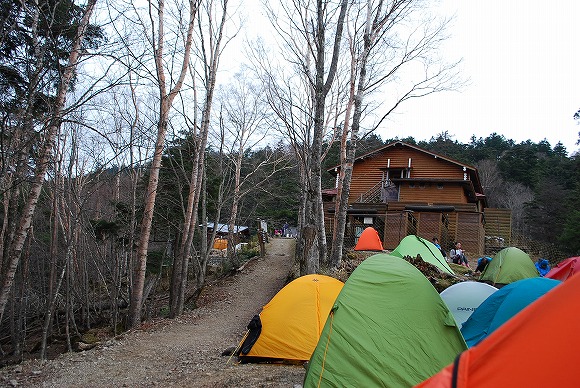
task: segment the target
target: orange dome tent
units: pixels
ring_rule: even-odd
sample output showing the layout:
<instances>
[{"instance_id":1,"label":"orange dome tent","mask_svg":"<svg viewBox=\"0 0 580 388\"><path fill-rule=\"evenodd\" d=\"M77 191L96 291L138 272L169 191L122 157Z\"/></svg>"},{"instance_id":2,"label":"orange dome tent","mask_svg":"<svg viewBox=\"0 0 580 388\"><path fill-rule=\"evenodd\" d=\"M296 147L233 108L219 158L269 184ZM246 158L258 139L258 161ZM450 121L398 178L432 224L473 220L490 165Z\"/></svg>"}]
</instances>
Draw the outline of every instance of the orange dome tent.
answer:
<instances>
[{"instance_id":1,"label":"orange dome tent","mask_svg":"<svg viewBox=\"0 0 580 388\"><path fill-rule=\"evenodd\" d=\"M551 269L545 276L545 277L562 281L566 280L571 276L579 272L580 272L580 257L570 257L557 264L557 266Z\"/></svg>"},{"instance_id":2,"label":"orange dome tent","mask_svg":"<svg viewBox=\"0 0 580 388\"><path fill-rule=\"evenodd\" d=\"M356 245L354 249L356 251L382 251L383 249L382 243L379 236L377 231L372 227L367 227L361 234Z\"/></svg>"},{"instance_id":3,"label":"orange dome tent","mask_svg":"<svg viewBox=\"0 0 580 388\"><path fill-rule=\"evenodd\" d=\"M580 349L580 336L576 335L580 324L580 314L577 310L577 302L580 298L580 276L573 276L532 303L505 323L480 343L459 355L454 363L446 367L438 373L417 386L422 388L465 387L473 388L484 387L578 387L578 349Z\"/></svg>"}]
</instances>

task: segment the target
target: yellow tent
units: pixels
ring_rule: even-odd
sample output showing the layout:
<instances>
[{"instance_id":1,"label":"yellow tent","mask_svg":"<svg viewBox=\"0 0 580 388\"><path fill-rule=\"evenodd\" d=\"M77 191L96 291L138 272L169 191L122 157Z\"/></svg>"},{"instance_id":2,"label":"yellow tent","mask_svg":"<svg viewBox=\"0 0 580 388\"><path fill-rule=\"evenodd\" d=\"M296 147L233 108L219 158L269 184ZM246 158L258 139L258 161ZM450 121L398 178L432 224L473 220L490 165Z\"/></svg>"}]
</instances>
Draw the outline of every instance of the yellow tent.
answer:
<instances>
[{"instance_id":1,"label":"yellow tent","mask_svg":"<svg viewBox=\"0 0 580 388\"><path fill-rule=\"evenodd\" d=\"M343 285L341 281L325 275L312 274L299 277L282 288L263 308L259 316L255 316L248 326L250 331L241 344L239 356L241 361L256 361L273 359L295 361L308 361L315 348L330 311Z\"/></svg>"}]
</instances>

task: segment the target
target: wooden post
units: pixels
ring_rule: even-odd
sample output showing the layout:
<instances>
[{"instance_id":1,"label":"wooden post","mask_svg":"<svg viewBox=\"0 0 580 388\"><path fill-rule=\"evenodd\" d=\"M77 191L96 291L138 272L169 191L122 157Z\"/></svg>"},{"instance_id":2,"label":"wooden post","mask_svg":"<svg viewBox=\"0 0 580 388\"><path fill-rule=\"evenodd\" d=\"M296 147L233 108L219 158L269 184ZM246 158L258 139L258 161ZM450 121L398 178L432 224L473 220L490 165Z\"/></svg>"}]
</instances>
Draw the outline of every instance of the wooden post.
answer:
<instances>
[{"instance_id":1,"label":"wooden post","mask_svg":"<svg viewBox=\"0 0 580 388\"><path fill-rule=\"evenodd\" d=\"M265 243L266 237L265 232L261 227L258 231L258 238L260 249L260 256L263 257L265 256Z\"/></svg>"}]
</instances>

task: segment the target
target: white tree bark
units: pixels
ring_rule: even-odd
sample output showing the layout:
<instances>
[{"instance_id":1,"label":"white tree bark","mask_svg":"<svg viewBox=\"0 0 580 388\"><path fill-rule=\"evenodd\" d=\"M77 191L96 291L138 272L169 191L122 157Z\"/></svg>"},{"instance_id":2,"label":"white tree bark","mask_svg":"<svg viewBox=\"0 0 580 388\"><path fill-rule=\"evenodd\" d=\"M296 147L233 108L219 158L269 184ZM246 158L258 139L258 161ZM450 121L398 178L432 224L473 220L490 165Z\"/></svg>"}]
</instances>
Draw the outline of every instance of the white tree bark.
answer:
<instances>
[{"instance_id":1,"label":"white tree bark","mask_svg":"<svg viewBox=\"0 0 580 388\"><path fill-rule=\"evenodd\" d=\"M455 70L457 63L435 66L436 70L429 70L430 65L437 65L437 61L430 59L444 35L446 20L431 29L428 23L423 26L423 35L416 37L410 36L405 40L406 44L393 45L399 32L396 27L410 19L419 8L417 0L398 0L390 2L367 0L365 5L366 15L363 28L354 27L353 31L362 31L362 36L354 36L351 45L352 63L357 64L350 69L356 69L356 73L351 78L347 112L350 115L350 106L355 105L350 129L345 128L349 121L349 117L345 117L345 126L341 143L341 169L339 173L339 183L334 223L335 227L333 237L330 264L333 268L341 264L350 188L357 146L359 142L365 95L398 76L403 66L411 62L426 62L424 78L412 83L406 91L396 99L385 115L378 121L381 122L403 102L411 98L419 97L439 91L450 89L455 86ZM393 50L391 54L395 60L390 66L380 63L373 62L373 57L380 51L387 52ZM379 124L366 133L371 133ZM357 46L361 48L357 50L352 48Z\"/></svg>"},{"instance_id":2,"label":"white tree bark","mask_svg":"<svg viewBox=\"0 0 580 388\"><path fill-rule=\"evenodd\" d=\"M85 8L83 16L80 22L67 65L63 72L55 100L53 113L47 128L44 143L39 151L40 156L37 163L31 187L18 223L13 242L10 249L6 263L8 263L7 268L3 268L0 293L0 322L3 316L12 284L25 242L28 236L33 216L40 196L49 162L53 154L55 140L63 118L66 104L66 98L81 52L81 44L85 36L90 19L96 4L96 0L89 0Z\"/></svg>"},{"instance_id":3,"label":"white tree bark","mask_svg":"<svg viewBox=\"0 0 580 388\"><path fill-rule=\"evenodd\" d=\"M145 196L144 213L141 222L139 239L137 245L135 273L133 279L129 317L131 326L135 327L141 324L141 314L145 281L148 247L159 178L159 173L170 111L173 101L181 89L188 70L196 15L198 10L199 0L190 0L187 28L187 32L184 44L184 50L180 73L173 87L170 90L166 80L164 58L165 32L165 5L164 0L159 0L155 6L153 0L149 0L149 12L153 34L153 39L157 41L154 45L154 59L159 92L159 117L157 125L157 139L155 144L154 153L150 168L150 174ZM153 9L157 9L157 15L153 14ZM155 23L157 27L157 33L154 27Z\"/></svg>"},{"instance_id":4,"label":"white tree bark","mask_svg":"<svg viewBox=\"0 0 580 388\"><path fill-rule=\"evenodd\" d=\"M183 312L186 296L188 265L193 247L193 240L197 223L200 198L205 166L205 152L209 130L218 68L222 50L222 41L227 18L228 0L222 0L221 17L215 31L213 23L213 1L207 1L207 14L210 27L208 43L205 42L204 32L200 32L202 42L200 46L207 51L201 50L200 55L202 61L206 95L204 101L199 132L195 151L195 157L189 183L189 190L183 229L181 236L179 249L174 261L170 300L170 316L175 317Z\"/></svg>"}]
</instances>

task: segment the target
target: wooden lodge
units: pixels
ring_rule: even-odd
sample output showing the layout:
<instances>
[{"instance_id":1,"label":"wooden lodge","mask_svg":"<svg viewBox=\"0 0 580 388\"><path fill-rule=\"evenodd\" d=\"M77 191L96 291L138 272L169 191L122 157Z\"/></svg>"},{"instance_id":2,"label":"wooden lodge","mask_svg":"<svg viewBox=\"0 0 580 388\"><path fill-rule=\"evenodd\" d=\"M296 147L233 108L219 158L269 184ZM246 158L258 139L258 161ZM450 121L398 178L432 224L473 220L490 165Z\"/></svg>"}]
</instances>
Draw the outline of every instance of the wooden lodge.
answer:
<instances>
[{"instance_id":1,"label":"wooden lodge","mask_svg":"<svg viewBox=\"0 0 580 388\"><path fill-rule=\"evenodd\" d=\"M484 254L486 239L485 227L486 222L485 217L487 203L476 168L466 164L407 143L396 141L374 151L358 157L353 166L345 240L345 247L356 244L356 239L366 226L373 226L382 237L384 249L393 250L406 235L414 234L429 240L437 236L443 248L448 252L456 241L460 241L470 258L476 258ZM332 235L336 193L335 189L324 190L323 196L325 203L325 219L328 235ZM510 218L509 210L500 209L494 212L496 219L505 224ZM495 228L501 231L497 237L501 240L510 228ZM340 165L328 171L338 175Z\"/></svg>"}]
</instances>

